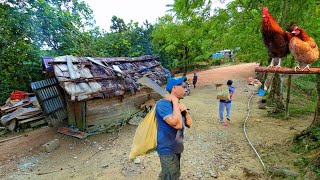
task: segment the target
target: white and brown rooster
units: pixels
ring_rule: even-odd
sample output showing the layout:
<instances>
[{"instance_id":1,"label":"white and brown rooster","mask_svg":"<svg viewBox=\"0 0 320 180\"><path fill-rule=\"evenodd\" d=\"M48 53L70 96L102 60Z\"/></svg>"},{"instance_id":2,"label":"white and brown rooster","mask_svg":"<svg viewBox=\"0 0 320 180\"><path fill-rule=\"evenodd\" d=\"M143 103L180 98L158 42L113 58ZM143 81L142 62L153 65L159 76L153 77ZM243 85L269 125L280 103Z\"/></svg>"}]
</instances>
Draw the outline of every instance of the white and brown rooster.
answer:
<instances>
[{"instance_id":1,"label":"white and brown rooster","mask_svg":"<svg viewBox=\"0 0 320 180\"><path fill-rule=\"evenodd\" d=\"M310 70L309 66L314 62L318 60L319 56L319 52L318 47L314 39L308 36L308 35L303 29L296 26L295 25L292 32L293 36L291 39L289 43L289 48L294 57L298 62L298 65L294 68L295 72L297 68L299 69L303 68L302 71L306 69L307 68L310 72Z\"/></svg>"}]
</instances>

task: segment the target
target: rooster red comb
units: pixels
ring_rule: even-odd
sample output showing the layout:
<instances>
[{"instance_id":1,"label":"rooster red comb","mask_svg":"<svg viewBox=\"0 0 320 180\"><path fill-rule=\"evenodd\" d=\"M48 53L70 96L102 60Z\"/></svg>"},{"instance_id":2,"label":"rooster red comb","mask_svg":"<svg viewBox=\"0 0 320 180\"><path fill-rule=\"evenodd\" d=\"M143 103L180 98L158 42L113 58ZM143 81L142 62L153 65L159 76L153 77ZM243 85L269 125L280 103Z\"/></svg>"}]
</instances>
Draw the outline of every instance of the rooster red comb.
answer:
<instances>
[{"instance_id":1,"label":"rooster red comb","mask_svg":"<svg viewBox=\"0 0 320 180\"><path fill-rule=\"evenodd\" d=\"M268 9L265 5L262 10L262 14L265 15L269 14L268 11Z\"/></svg>"}]
</instances>

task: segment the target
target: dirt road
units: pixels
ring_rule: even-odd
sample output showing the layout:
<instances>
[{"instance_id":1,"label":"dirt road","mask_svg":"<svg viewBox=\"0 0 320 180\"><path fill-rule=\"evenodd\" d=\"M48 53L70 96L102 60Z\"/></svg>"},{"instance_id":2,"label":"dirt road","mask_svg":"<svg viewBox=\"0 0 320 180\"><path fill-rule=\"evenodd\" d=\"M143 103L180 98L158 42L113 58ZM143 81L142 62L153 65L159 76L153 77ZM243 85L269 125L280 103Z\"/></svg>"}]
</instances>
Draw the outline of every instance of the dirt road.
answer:
<instances>
[{"instance_id":1,"label":"dirt road","mask_svg":"<svg viewBox=\"0 0 320 180\"><path fill-rule=\"evenodd\" d=\"M263 167L246 140L243 130L243 122L247 116L248 100L257 87L246 85L244 80L248 77L255 77L254 68L256 64L251 63L217 68L198 72L198 81L199 87L191 90L191 94L181 101L190 109L194 122L192 128L185 130L185 150L181 158L182 179L264 179L268 178L263 174ZM79 179L87 180L96 179L156 179L160 171L160 163L156 152L140 157L134 163L127 160L136 126L127 125L111 133L107 133L90 136L85 140L81 140L60 134L56 134L54 129L48 128L41 129L29 133L29 136L16 139L1 144L0 168L1 178L10 179ZM288 150L292 135L306 128L312 120L312 116L301 119L280 120L268 117L267 110L259 110L257 103L261 97L254 95L251 102L251 112L247 124L247 133L252 143L260 154L262 159L267 167L284 167L293 172L298 173L294 166L292 165L297 155ZM213 83L224 83L229 79L233 79L236 90L233 100L231 119L227 127L218 122L218 102L216 98L216 90ZM60 139L61 147L51 153L44 153L40 152L41 145L54 138ZM193 79L191 73L188 79Z\"/></svg>"}]
</instances>

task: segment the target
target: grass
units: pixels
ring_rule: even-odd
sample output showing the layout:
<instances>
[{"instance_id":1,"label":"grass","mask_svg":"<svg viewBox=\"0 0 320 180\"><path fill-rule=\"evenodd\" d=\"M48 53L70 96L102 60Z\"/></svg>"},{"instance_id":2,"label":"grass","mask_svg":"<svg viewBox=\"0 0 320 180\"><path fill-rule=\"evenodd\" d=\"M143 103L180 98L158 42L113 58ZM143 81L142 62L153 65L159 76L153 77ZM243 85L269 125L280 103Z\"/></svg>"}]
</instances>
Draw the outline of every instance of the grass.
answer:
<instances>
[{"instance_id":1,"label":"grass","mask_svg":"<svg viewBox=\"0 0 320 180\"><path fill-rule=\"evenodd\" d=\"M317 75L295 75L292 79L290 98L289 109L290 117L296 117L303 118L304 116L314 114L318 99L316 85ZM304 176L306 173L306 169L312 170L317 178L320 179L320 168L319 164L311 163L315 159L315 155L320 151L320 127L315 127L317 128L312 129L310 135L300 139L292 144L291 150L294 152L299 154L300 158L295 161L294 164L296 166L300 169L301 176ZM283 111L282 112L271 114L275 117L281 119L285 117L285 112ZM286 98L287 86L284 82L284 98Z\"/></svg>"},{"instance_id":2,"label":"grass","mask_svg":"<svg viewBox=\"0 0 320 180\"><path fill-rule=\"evenodd\" d=\"M319 135L320 133L320 129L319 127L311 130L311 135L308 136L295 142L292 146L292 151L296 153L299 153L300 158L295 161L294 164L296 166L300 169L301 176L305 176L307 169L314 172L315 179L320 179L320 166L319 162L316 162L315 160L320 149L320 139Z\"/></svg>"},{"instance_id":3,"label":"grass","mask_svg":"<svg viewBox=\"0 0 320 180\"><path fill-rule=\"evenodd\" d=\"M292 87L290 109L290 116L302 117L307 114L314 114L318 98L317 96L316 81L316 75L303 75L293 79L292 83ZM296 161L295 165L300 168L302 174L305 174L306 167L308 167L316 174L316 178L320 178L320 169L319 165L311 163L313 158L311 154L320 150L320 127L312 128L310 135L294 143L292 147L292 151L301 154L301 158Z\"/></svg>"},{"instance_id":4,"label":"grass","mask_svg":"<svg viewBox=\"0 0 320 180\"><path fill-rule=\"evenodd\" d=\"M302 75L292 79L291 98L290 109L290 116L299 117L306 115L304 114L309 114L314 113L316 107L317 99L317 93L315 80L315 76L313 75Z\"/></svg>"},{"instance_id":5,"label":"grass","mask_svg":"<svg viewBox=\"0 0 320 180\"><path fill-rule=\"evenodd\" d=\"M312 75L302 75L298 76L294 76L292 79L290 98L289 107L289 111L290 117L304 117L302 116L313 114L315 111L317 100L316 79L315 81L316 76ZM271 116L276 118L283 119L285 118L285 112L284 110L277 113L270 114ZM283 96L285 98L287 97L286 92L287 94L287 85L288 84L284 83ZM272 106L269 101L268 105ZM266 95L270 94L268 92ZM287 99L284 99L284 103L285 101Z\"/></svg>"}]
</instances>

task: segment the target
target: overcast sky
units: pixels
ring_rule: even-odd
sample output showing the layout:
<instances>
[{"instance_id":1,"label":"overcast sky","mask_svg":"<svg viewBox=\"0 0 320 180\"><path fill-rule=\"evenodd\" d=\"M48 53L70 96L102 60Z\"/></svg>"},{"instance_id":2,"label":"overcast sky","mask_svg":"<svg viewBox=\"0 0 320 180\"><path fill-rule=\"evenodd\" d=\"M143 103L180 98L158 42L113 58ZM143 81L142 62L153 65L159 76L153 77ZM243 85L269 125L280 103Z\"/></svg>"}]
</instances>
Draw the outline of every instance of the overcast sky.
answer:
<instances>
[{"instance_id":1,"label":"overcast sky","mask_svg":"<svg viewBox=\"0 0 320 180\"><path fill-rule=\"evenodd\" d=\"M166 4L173 4L173 0L84 0L90 7L93 11L94 18L97 25L105 30L109 31L112 16L114 15L124 20L126 24L132 20L141 24L147 19L150 23L154 24L159 16L160 17L165 16L165 11L170 9L166 7Z\"/></svg>"},{"instance_id":2,"label":"overcast sky","mask_svg":"<svg viewBox=\"0 0 320 180\"><path fill-rule=\"evenodd\" d=\"M111 19L113 15L117 16L118 18L122 18L126 24L132 20L135 22L139 22L140 26L147 19L149 23L154 24L157 20L157 18L165 15L167 10L171 8L165 6L168 4L173 4L174 0L84 0L90 7L93 11L94 18L96 21L96 25L107 31L109 31L111 23ZM233 0L213 0L214 7L225 7L225 3L226 4ZM224 1L224 4L219 3L222 1Z\"/></svg>"}]
</instances>

